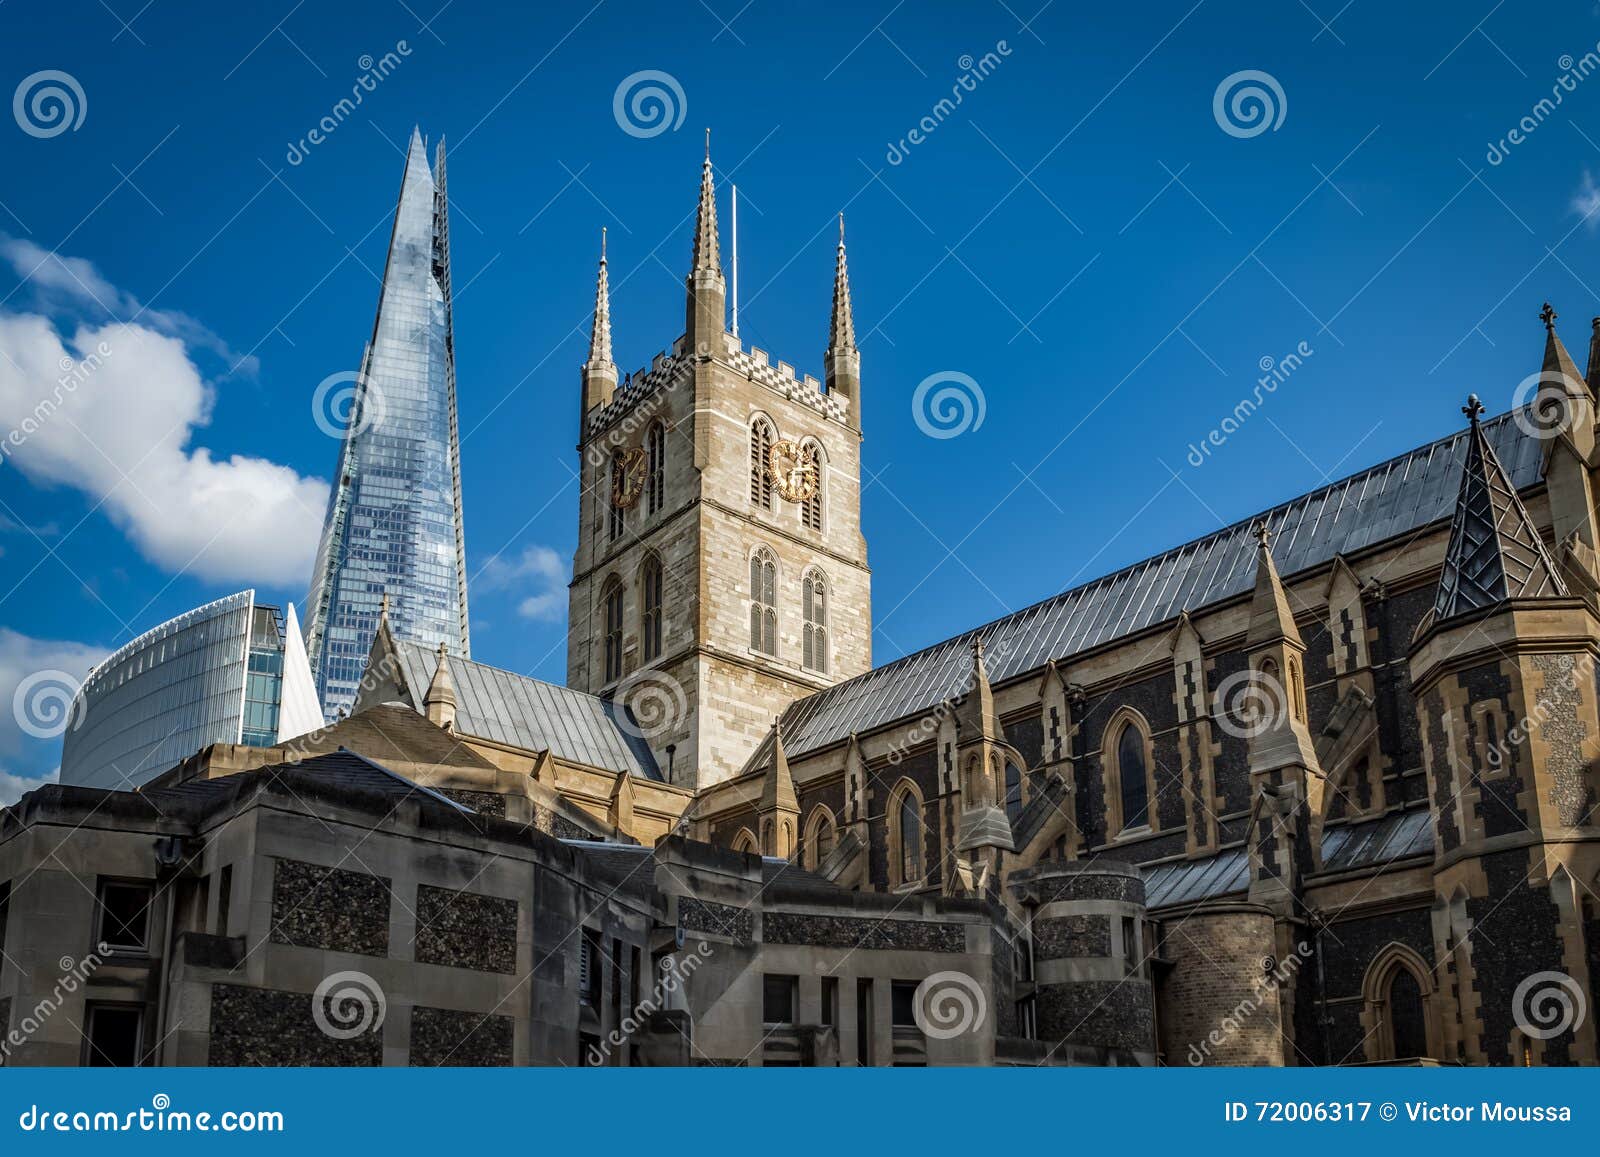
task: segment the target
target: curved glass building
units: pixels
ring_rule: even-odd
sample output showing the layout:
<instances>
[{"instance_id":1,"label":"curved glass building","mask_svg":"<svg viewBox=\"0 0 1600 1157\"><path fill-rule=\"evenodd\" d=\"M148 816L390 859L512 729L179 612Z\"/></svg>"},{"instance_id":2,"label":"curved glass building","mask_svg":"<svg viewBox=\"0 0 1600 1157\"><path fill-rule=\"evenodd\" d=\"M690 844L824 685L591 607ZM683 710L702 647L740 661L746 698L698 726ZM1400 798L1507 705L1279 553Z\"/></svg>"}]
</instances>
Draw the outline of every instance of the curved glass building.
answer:
<instances>
[{"instance_id":1,"label":"curved glass building","mask_svg":"<svg viewBox=\"0 0 1600 1157\"><path fill-rule=\"evenodd\" d=\"M254 590L245 590L178 616L129 642L95 667L79 689L63 741L61 783L131 790L214 742L270 746L318 728L323 721L293 606L285 616L275 607L255 604Z\"/></svg>"},{"instance_id":2,"label":"curved glass building","mask_svg":"<svg viewBox=\"0 0 1600 1157\"><path fill-rule=\"evenodd\" d=\"M372 333L355 380L345 434L307 600L307 641L319 697L330 719L353 705L387 594L391 629L402 637L470 656L457 425L444 142L440 142L431 172L421 134L413 130Z\"/></svg>"}]
</instances>

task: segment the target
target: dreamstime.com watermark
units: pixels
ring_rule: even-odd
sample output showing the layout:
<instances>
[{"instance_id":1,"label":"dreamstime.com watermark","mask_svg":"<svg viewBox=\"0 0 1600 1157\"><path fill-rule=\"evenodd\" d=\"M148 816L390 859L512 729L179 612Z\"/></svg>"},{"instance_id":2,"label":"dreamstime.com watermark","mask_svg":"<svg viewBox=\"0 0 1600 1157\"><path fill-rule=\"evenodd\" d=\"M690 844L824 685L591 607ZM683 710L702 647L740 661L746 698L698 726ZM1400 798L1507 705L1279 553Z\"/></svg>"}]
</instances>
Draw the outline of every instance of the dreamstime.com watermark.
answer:
<instances>
[{"instance_id":1,"label":"dreamstime.com watermark","mask_svg":"<svg viewBox=\"0 0 1600 1157\"><path fill-rule=\"evenodd\" d=\"M40 400L29 414L0 441L0 465L4 463L54 416L68 396L73 394L100 369L113 353L112 345L102 339L86 357L79 359L64 354L58 365L60 372L50 396Z\"/></svg>"},{"instance_id":2,"label":"dreamstime.com watermark","mask_svg":"<svg viewBox=\"0 0 1600 1157\"><path fill-rule=\"evenodd\" d=\"M18 126L28 135L42 139L52 138L70 130L75 131L84 123L87 113L87 99L81 84L71 74L58 70L43 70L25 77L15 90L13 100L13 115Z\"/></svg>"},{"instance_id":3,"label":"dreamstime.com watermark","mask_svg":"<svg viewBox=\"0 0 1600 1157\"><path fill-rule=\"evenodd\" d=\"M681 960L675 955L668 959L650 992L602 1041L589 1045L588 1060L590 1065L597 1067L605 1065L615 1049L622 1047L642 1028L646 1025L651 1014L669 1008L668 998L685 986L689 977L714 955L714 947L708 942L700 941L695 950L684 955Z\"/></svg>"},{"instance_id":4,"label":"dreamstime.com watermark","mask_svg":"<svg viewBox=\"0 0 1600 1157\"><path fill-rule=\"evenodd\" d=\"M95 950L80 960L65 956L58 961L61 975L50 993L46 995L30 1010L25 1010L15 1028L10 1029L0 1041L0 1065L9 1059L15 1049L23 1046L33 1036L61 1009L67 998L76 994L99 968L111 951L104 942L97 944Z\"/></svg>"},{"instance_id":5,"label":"dreamstime.com watermark","mask_svg":"<svg viewBox=\"0 0 1600 1157\"><path fill-rule=\"evenodd\" d=\"M31 674L19 682L13 696L13 717L20 730L36 739L55 739L70 729L76 730L82 725L85 714L85 703L78 695L82 683L69 673L54 669L46 669Z\"/></svg>"},{"instance_id":6,"label":"dreamstime.com watermark","mask_svg":"<svg viewBox=\"0 0 1600 1157\"><path fill-rule=\"evenodd\" d=\"M57 1110L32 1104L18 1116L18 1128L25 1133L182 1133L195 1132L282 1133L287 1129L282 1111L264 1110L226 1110L220 1113L171 1110L171 1096L158 1092L151 1100L151 1106L125 1112L69 1110Z\"/></svg>"},{"instance_id":7,"label":"dreamstime.com watermark","mask_svg":"<svg viewBox=\"0 0 1600 1157\"><path fill-rule=\"evenodd\" d=\"M634 72L620 81L613 95L613 115L618 126L630 136L646 139L679 129L687 114L687 98L681 83L672 74L653 69Z\"/></svg>"},{"instance_id":8,"label":"dreamstime.com watermark","mask_svg":"<svg viewBox=\"0 0 1600 1157\"><path fill-rule=\"evenodd\" d=\"M1296 944L1294 954L1280 962L1271 957L1262 958L1259 974L1252 983L1252 992L1240 1000L1207 1035L1203 1041L1190 1044L1187 1059L1190 1066L1200 1066L1210 1059L1213 1052L1232 1040L1269 1000L1275 1001L1282 986L1300 971L1301 966L1312 956L1312 946L1302 940Z\"/></svg>"},{"instance_id":9,"label":"dreamstime.com watermark","mask_svg":"<svg viewBox=\"0 0 1600 1157\"><path fill-rule=\"evenodd\" d=\"M288 144L285 159L290 166L300 166L313 148L325 142L363 103L366 96L376 91L380 84L390 76L413 51L406 40L397 40L394 48L375 60L370 54L362 55L357 62L361 72L351 87L351 96L339 99L305 136Z\"/></svg>"},{"instance_id":10,"label":"dreamstime.com watermark","mask_svg":"<svg viewBox=\"0 0 1600 1157\"><path fill-rule=\"evenodd\" d=\"M1509 754L1528 740L1536 727L1542 728L1551 718L1555 710L1554 704L1564 702L1580 692L1581 686L1593 677L1594 659L1587 655L1556 654L1548 660L1558 666L1560 673L1552 681L1547 677L1546 684L1537 695L1532 709L1508 727L1497 741L1484 747L1484 760L1487 772L1494 773L1504 770ZM1446 721L1456 723L1455 718Z\"/></svg>"},{"instance_id":11,"label":"dreamstime.com watermark","mask_svg":"<svg viewBox=\"0 0 1600 1157\"><path fill-rule=\"evenodd\" d=\"M949 370L937 372L923 379L914 390L911 400L911 409L914 422L920 431L931 438L947 440L982 427L987 410L985 394L978 382L966 373Z\"/></svg>"},{"instance_id":12,"label":"dreamstime.com watermark","mask_svg":"<svg viewBox=\"0 0 1600 1157\"><path fill-rule=\"evenodd\" d=\"M1492 166L1497 166L1504 162L1511 150L1528 139L1563 102L1566 95L1573 93L1581 83L1600 68L1600 42L1596 47L1576 60L1569 54L1561 56L1557 63L1562 72L1551 87L1551 96L1542 98L1501 138L1488 144L1485 159Z\"/></svg>"},{"instance_id":13,"label":"dreamstime.com watermark","mask_svg":"<svg viewBox=\"0 0 1600 1157\"><path fill-rule=\"evenodd\" d=\"M313 1021L326 1036L336 1040L349 1040L362 1035L380 1031L385 1020L387 1008L386 996L380 984L368 974L357 971L342 971L328 975L316 988L311 998Z\"/></svg>"},{"instance_id":14,"label":"dreamstime.com watermark","mask_svg":"<svg viewBox=\"0 0 1600 1157\"><path fill-rule=\"evenodd\" d=\"M913 1016L916 1026L930 1039L946 1040L981 1029L987 1017L987 999L983 988L975 978L961 971L942 971L930 975L919 984L913 998Z\"/></svg>"},{"instance_id":15,"label":"dreamstime.com watermark","mask_svg":"<svg viewBox=\"0 0 1600 1157\"><path fill-rule=\"evenodd\" d=\"M1201 468L1210 458L1214 450L1224 445L1248 420L1316 351L1309 343L1302 339L1291 352L1275 359L1269 355L1260 358L1258 364L1261 374L1252 393L1240 399L1220 423L1199 440L1189 444L1186 459L1192 467Z\"/></svg>"},{"instance_id":16,"label":"dreamstime.com watermark","mask_svg":"<svg viewBox=\"0 0 1600 1157\"><path fill-rule=\"evenodd\" d=\"M1282 86L1274 76L1261 70L1241 70L1224 78L1215 89L1213 100L1213 115L1219 127L1228 135L1243 139L1255 137L1269 130L1275 131L1281 127L1287 115L1287 98Z\"/></svg>"},{"instance_id":17,"label":"dreamstime.com watermark","mask_svg":"<svg viewBox=\"0 0 1600 1157\"><path fill-rule=\"evenodd\" d=\"M337 439L353 438L382 425L385 412L383 391L362 371L341 371L323 379L313 391L311 407L314 424L325 435Z\"/></svg>"},{"instance_id":18,"label":"dreamstime.com watermark","mask_svg":"<svg viewBox=\"0 0 1600 1157\"><path fill-rule=\"evenodd\" d=\"M1006 40L996 41L994 49L975 59L971 54L963 54L957 62L961 72L951 86L951 95L940 99L902 138L887 145L886 160L892 166L898 166L906 160L912 149L927 140L963 103L967 94L975 92L981 83L988 78L1013 51Z\"/></svg>"},{"instance_id":19,"label":"dreamstime.com watermark","mask_svg":"<svg viewBox=\"0 0 1600 1157\"><path fill-rule=\"evenodd\" d=\"M911 751L934 736L943 720L952 718L975 686L976 665L968 666L959 683L929 711L908 726L896 736L887 755L887 761L892 766L898 766ZM1011 639L1002 637L984 651L986 663L999 663L1008 655L1013 645Z\"/></svg>"},{"instance_id":20,"label":"dreamstime.com watermark","mask_svg":"<svg viewBox=\"0 0 1600 1157\"><path fill-rule=\"evenodd\" d=\"M1568 974L1557 971L1541 971L1527 977L1517 986L1512 999L1514 1021L1521 1032L1531 1039L1547 1040L1580 1029L1587 1017L1587 1002L1581 985Z\"/></svg>"}]
</instances>

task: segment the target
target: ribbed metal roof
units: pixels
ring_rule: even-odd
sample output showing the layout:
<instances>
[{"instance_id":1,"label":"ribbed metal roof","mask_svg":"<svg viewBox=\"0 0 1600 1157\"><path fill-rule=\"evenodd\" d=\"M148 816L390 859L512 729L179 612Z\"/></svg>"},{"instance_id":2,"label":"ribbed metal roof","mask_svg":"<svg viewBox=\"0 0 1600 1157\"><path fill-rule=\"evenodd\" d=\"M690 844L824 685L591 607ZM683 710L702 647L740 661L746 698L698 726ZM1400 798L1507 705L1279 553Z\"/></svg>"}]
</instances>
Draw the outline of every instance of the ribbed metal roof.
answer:
<instances>
[{"instance_id":1,"label":"ribbed metal roof","mask_svg":"<svg viewBox=\"0 0 1600 1157\"><path fill-rule=\"evenodd\" d=\"M1152 909L1195 902L1246 890L1249 882L1248 851L1243 848L1235 848L1204 859L1166 863L1145 870L1144 878L1148 908Z\"/></svg>"},{"instance_id":2,"label":"ribbed metal roof","mask_svg":"<svg viewBox=\"0 0 1600 1157\"><path fill-rule=\"evenodd\" d=\"M456 728L457 732L536 751L548 750L559 759L654 780L663 778L638 726L624 707L592 695L451 655L448 663L457 696ZM419 698L432 681L438 653L425 644L396 639L396 647L406 683Z\"/></svg>"},{"instance_id":3,"label":"ribbed metal roof","mask_svg":"<svg viewBox=\"0 0 1600 1157\"><path fill-rule=\"evenodd\" d=\"M1273 553L1280 573L1287 576L1452 516L1469 437L1466 429L1198 539L807 697L791 706L783 717L786 748L792 758L916 714L959 692L969 674L972 637L983 637L989 676L994 683L1098 646L1248 591L1254 582L1257 542L1251 527L1265 519L1273 531ZM1540 482L1540 445L1506 414L1482 426L1514 486L1520 491Z\"/></svg>"},{"instance_id":4,"label":"ribbed metal roof","mask_svg":"<svg viewBox=\"0 0 1600 1157\"><path fill-rule=\"evenodd\" d=\"M1430 853L1434 850L1430 811L1422 809L1389 814L1377 820L1340 826L1326 832L1322 846L1324 870L1333 872L1386 863L1397 859Z\"/></svg>"},{"instance_id":5,"label":"ribbed metal roof","mask_svg":"<svg viewBox=\"0 0 1600 1157\"><path fill-rule=\"evenodd\" d=\"M1395 860L1433 852L1433 834L1427 809L1390 813L1378 819L1337 826L1326 833L1323 842L1323 871L1337 872L1390 863ZM1143 869L1149 909L1188 904L1246 891L1249 884L1248 850L1240 846L1202 859L1166 862Z\"/></svg>"}]
</instances>

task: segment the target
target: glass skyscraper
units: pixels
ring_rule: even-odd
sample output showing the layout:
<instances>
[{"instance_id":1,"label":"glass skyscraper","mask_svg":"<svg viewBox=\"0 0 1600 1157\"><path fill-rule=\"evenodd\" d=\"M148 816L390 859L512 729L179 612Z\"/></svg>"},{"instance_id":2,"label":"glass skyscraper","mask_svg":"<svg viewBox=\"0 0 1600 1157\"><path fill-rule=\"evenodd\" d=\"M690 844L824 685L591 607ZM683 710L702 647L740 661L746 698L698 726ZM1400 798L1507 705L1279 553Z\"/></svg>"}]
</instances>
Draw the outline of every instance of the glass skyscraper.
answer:
<instances>
[{"instance_id":1,"label":"glass skyscraper","mask_svg":"<svg viewBox=\"0 0 1600 1157\"><path fill-rule=\"evenodd\" d=\"M245 590L189 611L133 639L97 666L80 687L63 737L61 783L131 790L213 743L273 746L319 728L323 722L294 608L284 616L277 607L256 604L253 590Z\"/></svg>"},{"instance_id":2,"label":"glass skyscraper","mask_svg":"<svg viewBox=\"0 0 1600 1157\"><path fill-rule=\"evenodd\" d=\"M444 143L439 143L431 173L420 132L413 130L372 335L362 358L309 593L307 644L321 702L330 720L353 704L386 596L391 629L400 637L433 645L443 642L453 654L470 655L455 384Z\"/></svg>"}]
</instances>

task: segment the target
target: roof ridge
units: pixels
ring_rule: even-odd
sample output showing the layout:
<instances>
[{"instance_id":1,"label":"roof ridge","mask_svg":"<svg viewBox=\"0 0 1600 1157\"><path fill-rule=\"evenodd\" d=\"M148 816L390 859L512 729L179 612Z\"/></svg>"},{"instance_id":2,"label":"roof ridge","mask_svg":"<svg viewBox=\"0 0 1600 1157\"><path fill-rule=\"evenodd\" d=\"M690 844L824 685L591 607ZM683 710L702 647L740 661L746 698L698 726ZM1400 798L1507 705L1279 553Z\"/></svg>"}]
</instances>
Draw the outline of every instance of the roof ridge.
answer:
<instances>
[{"instance_id":1,"label":"roof ridge","mask_svg":"<svg viewBox=\"0 0 1600 1157\"><path fill-rule=\"evenodd\" d=\"M802 704L812 703L838 689L867 677L885 673L923 658L933 652L989 631L1025 615L1149 567L1172 556L1239 534L1289 508L1391 468L1397 464L1447 446L1466 438L1469 431L1462 429L1422 444L1312 489L1292 496L1266 509L1138 560L923 647L794 702L786 712L785 717ZM1512 419L1517 411L1513 409L1482 423L1487 433L1489 427L1500 427Z\"/></svg>"}]
</instances>

